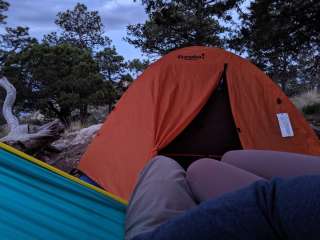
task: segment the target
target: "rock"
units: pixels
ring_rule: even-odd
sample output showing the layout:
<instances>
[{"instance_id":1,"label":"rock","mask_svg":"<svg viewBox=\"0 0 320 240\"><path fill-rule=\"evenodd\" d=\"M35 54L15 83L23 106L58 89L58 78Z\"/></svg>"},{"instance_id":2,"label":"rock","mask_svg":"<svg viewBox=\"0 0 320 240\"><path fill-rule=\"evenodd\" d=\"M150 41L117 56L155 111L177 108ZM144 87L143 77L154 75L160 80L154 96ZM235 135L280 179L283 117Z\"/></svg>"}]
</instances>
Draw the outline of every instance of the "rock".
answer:
<instances>
[{"instance_id":1,"label":"rock","mask_svg":"<svg viewBox=\"0 0 320 240\"><path fill-rule=\"evenodd\" d=\"M96 124L89 127L82 129L77 133L75 138L71 141L70 145L86 144L91 141L91 140L95 135L100 128L101 128L102 124Z\"/></svg>"},{"instance_id":2,"label":"rock","mask_svg":"<svg viewBox=\"0 0 320 240\"><path fill-rule=\"evenodd\" d=\"M46 162L64 171L69 172L73 169L77 167L80 159L87 147L98 131L101 128L102 124L98 124L85 128L84 128L74 132L68 132L64 134L61 138L56 141L52 143L52 146L60 151L59 153L51 153L50 160Z\"/></svg>"}]
</instances>

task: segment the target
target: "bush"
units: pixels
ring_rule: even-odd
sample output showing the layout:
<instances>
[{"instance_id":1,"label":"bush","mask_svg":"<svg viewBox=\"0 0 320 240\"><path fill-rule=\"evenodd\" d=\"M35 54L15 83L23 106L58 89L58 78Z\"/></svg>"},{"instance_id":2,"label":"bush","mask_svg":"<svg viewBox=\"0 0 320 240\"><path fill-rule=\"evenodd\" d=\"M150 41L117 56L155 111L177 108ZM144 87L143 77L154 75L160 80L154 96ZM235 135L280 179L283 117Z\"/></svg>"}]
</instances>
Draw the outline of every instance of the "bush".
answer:
<instances>
[{"instance_id":1,"label":"bush","mask_svg":"<svg viewBox=\"0 0 320 240\"><path fill-rule=\"evenodd\" d=\"M306 109L307 112L310 112L308 111L310 108L312 112L312 109L316 108L317 105L320 105L320 92L316 90L311 90L291 98L291 99L298 109L304 112L306 112L302 109Z\"/></svg>"},{"instance_id":2,"label":"bush","mask_svg":"<svg viewBox=\"0 0 320 240\"><path fill-rule=\"evenodd\" d=\"M308 105L304 106L302 109L303 113L307 115L311 115L313 114L320 113L320 103L314 103L316 104Z\"/></svg>"}]
</instances>

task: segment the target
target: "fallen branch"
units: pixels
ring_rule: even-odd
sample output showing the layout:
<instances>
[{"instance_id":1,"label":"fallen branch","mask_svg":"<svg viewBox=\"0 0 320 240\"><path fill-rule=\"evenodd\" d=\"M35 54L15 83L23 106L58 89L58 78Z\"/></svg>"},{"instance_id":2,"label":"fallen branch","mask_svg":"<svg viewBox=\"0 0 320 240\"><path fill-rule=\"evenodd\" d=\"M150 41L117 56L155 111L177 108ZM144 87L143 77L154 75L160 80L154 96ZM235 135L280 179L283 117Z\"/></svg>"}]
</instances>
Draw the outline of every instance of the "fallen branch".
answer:
<instances>
[{"instance_id":1,"label":"fallen branch","mask_svg":"<svg viewBox=\"0 0 320 240\"><path fill-rule=\"evenodd\" d=\"M0 139L1 142L4 142L17 148L23 151L29 152L29 153L47 146L52 142L58 139L63 131L64 127L60 121L56 120L36 128L35 132L31 133L27 124L20 125L17 117L13 114L12 110L14 103L16 99L16 90L14 86L10 83L6 77L2 77L0 80L0 86L4 88L6 92L6 97L2 109L3 115L8 125L9 131L8 135Z\"/></svg>"}]
</instances>

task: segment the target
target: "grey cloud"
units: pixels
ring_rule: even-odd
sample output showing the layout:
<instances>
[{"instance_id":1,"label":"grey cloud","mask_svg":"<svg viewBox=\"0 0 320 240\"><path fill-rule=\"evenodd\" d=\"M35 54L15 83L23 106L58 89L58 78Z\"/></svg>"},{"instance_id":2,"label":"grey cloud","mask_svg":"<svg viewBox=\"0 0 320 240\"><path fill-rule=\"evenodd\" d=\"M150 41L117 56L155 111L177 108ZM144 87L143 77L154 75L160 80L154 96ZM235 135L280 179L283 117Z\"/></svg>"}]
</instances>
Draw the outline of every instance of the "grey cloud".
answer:
<instances>
[{"instance_id":1,"label":"grey cloud","mask_svg":"<svg viewBox=\"0 0 320 240\"><path fill-rule=\"evenodd\" d=\"M57 31L58 29L54 22L55 19L58 12L73 8L78 1L87 5L89 10L97 10L102 18L105 29L106 32L111 34L111 38L116 46L122 49L127 49L130 47L120 39L126 35L126 25L145 21L146 15L142 6L137 2L133 2L133 0L55 0L7 0L11 5L7 14L8 16L7 23L8 21L8 26L28 26L30 29L30 34L38 39L42 39L43 35L47 34L53 31ZM133 51L138 52L135 48Z\"/></svg>"},{"instance_id":2,"label":"grey cloud","mask_svg":"<svg viewBox=\"0 0 320 240\"><path fill-rule=\"evenodd\" d=\"M112 30L125 29L127 25L145 21L146 17L143 7L139 5L120 5L115 6L112 10L108 9L103 9L100 13L101 17L102 15L103 22L107 30Z\"/></svg>"},{"instance_id":3,"label":"grey cloud","mask_svg":"<svg viewBox=\"0 0 320 240\"><path fill-rule=\"evenodd\" d=\"M72 8L79 1L69 0L68 1L62 0L44 0L40 1L22 0L10 0L10 9L8 13L8 25L19 25L30 26L30 28L38 26L47 26L51 29L54 25L54 20L58 12L61 11ZM82 3L87 5L90 10L97 10L102 18L107 31L108 30L117 30L124 29L129 24L140 22L145 20L145 14L143 8L140 4L135 3L131 0L128 0L129 3L124 4L115 0L110 1L92 0L81 1ZM110 2L111 7L107 7Z\"/></svg>"}]
</instances>

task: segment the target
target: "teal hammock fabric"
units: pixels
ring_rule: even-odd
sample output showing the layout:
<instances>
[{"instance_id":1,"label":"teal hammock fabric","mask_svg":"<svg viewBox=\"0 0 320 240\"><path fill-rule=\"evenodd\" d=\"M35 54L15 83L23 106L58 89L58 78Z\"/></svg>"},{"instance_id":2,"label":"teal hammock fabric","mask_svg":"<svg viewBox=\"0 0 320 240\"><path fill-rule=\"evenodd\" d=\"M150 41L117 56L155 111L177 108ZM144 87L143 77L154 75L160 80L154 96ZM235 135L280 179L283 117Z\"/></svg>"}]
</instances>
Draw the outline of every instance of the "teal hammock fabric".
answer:
<instances>
[{"instance_id":1,"label":"teal hammock fabric","mask_svg":"<svg viewBox=\"0 0 320 240\"><path fill-rule=\"evenodd\" d=\"M0 239L91 239L118 240L124 238L124 229L125 205L115 200L41 167L4 150L0 148Z\"/></svg>"}]
</instances>

